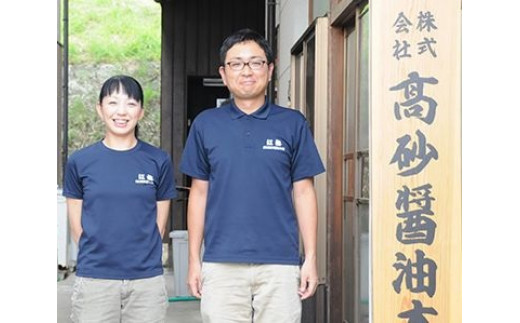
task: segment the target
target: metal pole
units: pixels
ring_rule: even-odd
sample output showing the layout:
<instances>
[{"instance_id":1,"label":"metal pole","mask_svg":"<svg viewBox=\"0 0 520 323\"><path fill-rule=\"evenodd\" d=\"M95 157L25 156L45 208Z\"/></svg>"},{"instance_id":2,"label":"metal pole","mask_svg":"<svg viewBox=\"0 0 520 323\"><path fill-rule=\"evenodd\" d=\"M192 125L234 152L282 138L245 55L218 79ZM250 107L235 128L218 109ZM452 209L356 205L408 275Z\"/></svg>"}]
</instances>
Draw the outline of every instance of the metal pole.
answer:
<instances>
[{"instance_id":1,"label":"metal pole","mask_svg":"<svg viewBox=\"0 0 520 323\"><path fill-rule=\"evenodd\" d=\"M68 158L68 94L69 58L68 60L69 48L69 33L68 4L68 0L64 0L63 26L64 32L63 38L64 37L63 43L64 45L63 70L63 111L62 148L61 147L62 153L62 175L61 184L63 188L63 179L65 172L66 163Z\"/></svg>"},{"instance_id":2,"label":"metal pole","mask_svg":"<svg viewBox=\"0 0 520 323\"><path fill-rule=\"evenodd\" d=\"M275 37L276 13L275 9L276 9L276 0L267 0L267 39L276 57L277 51ZM275 82L274 80L275 76L275 72L273 72L273 77L268 86L267 91L267 98L269 102L274 103L275 97ZM276 65L275 68L276 70Z\"/></svg>"}]
</instances>

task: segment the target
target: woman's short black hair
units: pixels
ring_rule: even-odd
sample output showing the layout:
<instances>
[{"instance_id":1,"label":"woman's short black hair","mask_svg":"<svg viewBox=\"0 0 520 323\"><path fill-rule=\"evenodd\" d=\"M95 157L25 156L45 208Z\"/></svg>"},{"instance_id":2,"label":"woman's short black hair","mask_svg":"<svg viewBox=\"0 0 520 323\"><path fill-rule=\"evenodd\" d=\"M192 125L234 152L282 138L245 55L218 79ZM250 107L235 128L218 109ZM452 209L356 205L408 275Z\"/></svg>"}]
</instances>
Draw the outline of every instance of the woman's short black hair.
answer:
<instances>
[{"instance_id":1,"label":"woman's short black hair","mask_svg":"<svg viewBox=\"0 0 520 323\"><path fill-rule=\"evenodd\" d=\"M111 77L104 82L100 91L99 98L99 103L102 103L103 98L110 95L121 91L127 94L130 98L134 99L140 103L143 108L144 102L144 96L142 88L140 84L137 80L130 76L124 75L117 75Z\"/></svg>"},{"instance_id":2,"label":"woman's short black hair","mask_svg":"<svg viewBox=\"0 0 520 323\"><path fill-rule=\"evenodd\" d=\"M266 56L267 60L267 64L274 62L274 57L273 52L269 44L265 38L257 32L251 29L246 28L238 31L227 37L222 44L220 48L220 63L223 67L225 64L225 60L228 50L236 44L248 41L253 41L259 45L263 50Z\"/></svg>"}]
</instances>

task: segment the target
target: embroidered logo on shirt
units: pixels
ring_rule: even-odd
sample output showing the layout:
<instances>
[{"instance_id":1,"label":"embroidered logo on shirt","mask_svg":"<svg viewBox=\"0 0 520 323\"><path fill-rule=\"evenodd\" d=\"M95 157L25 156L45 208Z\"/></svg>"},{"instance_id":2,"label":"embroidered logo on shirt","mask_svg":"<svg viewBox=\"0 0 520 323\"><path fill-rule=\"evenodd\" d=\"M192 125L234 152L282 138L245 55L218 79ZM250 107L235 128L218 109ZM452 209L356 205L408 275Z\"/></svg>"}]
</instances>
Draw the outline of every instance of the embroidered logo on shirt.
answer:
<instances>
[{"instance_id":1,"label":"embroidered logo on shirt","mask_svg":"<svg viewBox=\"0 0 520 323\"><path fill-rule=\"evenodd\" d=\"M274 150L285 151L285 147L282 146L282 144L281 140L277 139L268 139L267 138L266 143L263 147L264 150Z\"/></svg>"},{"instance_id":2,"label":"embroidered logo on shirt","mask_svg":"<svg viewBox=\"0 0 520 323\"><path fill-rule=\"evenodd\" d=\"M135 181L136 184L146 184L153 185L154 183L154 179L152 175L148 174L138 174L137 178Z\"/></svg>"}]
</instances>

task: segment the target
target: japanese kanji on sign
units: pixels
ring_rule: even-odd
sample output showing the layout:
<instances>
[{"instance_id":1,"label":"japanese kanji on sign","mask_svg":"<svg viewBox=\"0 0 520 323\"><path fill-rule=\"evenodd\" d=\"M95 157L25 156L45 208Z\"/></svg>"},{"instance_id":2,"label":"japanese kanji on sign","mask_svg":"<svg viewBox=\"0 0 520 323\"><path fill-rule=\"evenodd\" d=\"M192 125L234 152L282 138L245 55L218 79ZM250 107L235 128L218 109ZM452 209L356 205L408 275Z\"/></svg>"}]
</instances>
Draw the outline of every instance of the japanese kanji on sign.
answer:
<instances>
[{"instance_id":1,"label":"japanese kanji on sign","mask_svg":"<svg viewBox=\"0 0 520 323\"><path fill-rule=\"evenodd\" d=\"M371 274L372 322L390 322L417 323L422 322L461 322L461 14L461 1L448 2L407 0L389 1L370 1L371 63L370 127L371 131L370 164L377 165L371 169Z\"/></svg>"}]
</instances>

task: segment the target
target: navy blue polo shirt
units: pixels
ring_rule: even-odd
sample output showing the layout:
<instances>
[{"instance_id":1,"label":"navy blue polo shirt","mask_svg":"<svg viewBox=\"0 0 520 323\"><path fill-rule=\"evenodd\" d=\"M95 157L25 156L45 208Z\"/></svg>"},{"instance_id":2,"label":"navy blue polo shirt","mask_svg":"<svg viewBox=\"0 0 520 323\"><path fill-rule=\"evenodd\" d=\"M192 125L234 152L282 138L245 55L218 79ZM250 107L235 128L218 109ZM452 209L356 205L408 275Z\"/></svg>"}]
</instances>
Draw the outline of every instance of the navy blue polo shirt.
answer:
<instances>
[{"instance_id":1,"label":"navy blue polo shirt","mask_svg":"<svg viewBox=\"0 0 520 323\"><path fill-rule=\"evenodd\" d=\"M79 249L76 276L106 279L138 279L152 277L163 274L162 261L162 240L157 224L157 201L173 199L177 196L171 159L166 152L138 139L137 145L131 149L123 151L114 150L106 146L101 141L72 153L68 160L65 173L63 195L67 197L82 200L81 223L83 231L79 240Z\"/></svg>"},{"instance_id":2,"label":"navy blue polo shirt","mask_svg":"<svg viewBox=\"0 0 520 323\"><path fill-rule=\"evenodd\" d=\"M211 262L258 263L273 264L299 264L299 238L297 221L292 198L293 182L322 173L324 168L305 117L298 111L267 103L251 115L246 114L231 103L218 108L206 110L199 114L192 124L180 165L180 170L187 175L199 179L209 181L209 188L205 215L204 238L204 261Z\"/></svg>"}]
</instances>

